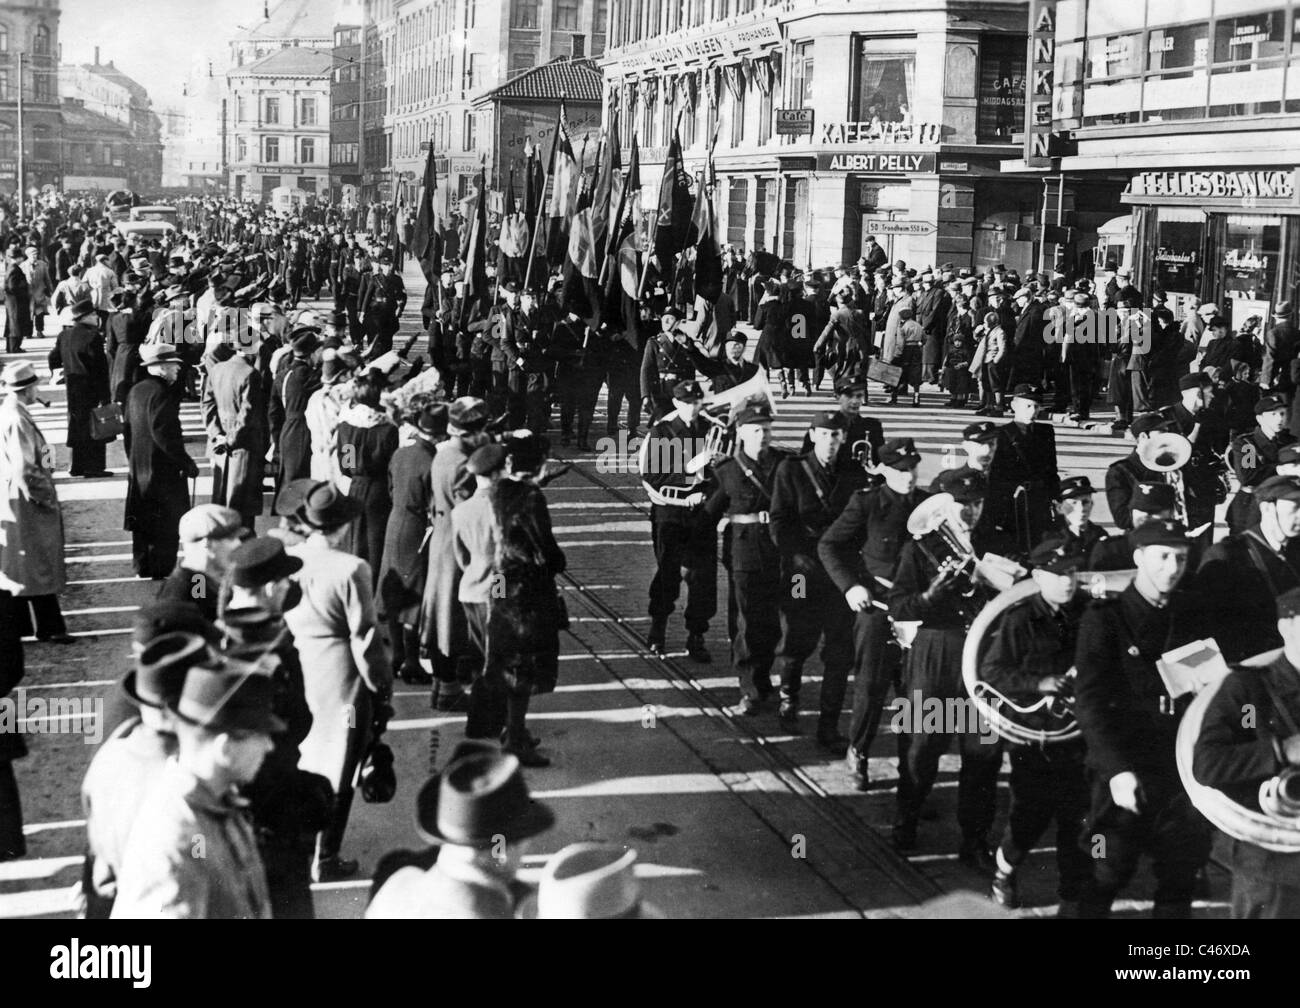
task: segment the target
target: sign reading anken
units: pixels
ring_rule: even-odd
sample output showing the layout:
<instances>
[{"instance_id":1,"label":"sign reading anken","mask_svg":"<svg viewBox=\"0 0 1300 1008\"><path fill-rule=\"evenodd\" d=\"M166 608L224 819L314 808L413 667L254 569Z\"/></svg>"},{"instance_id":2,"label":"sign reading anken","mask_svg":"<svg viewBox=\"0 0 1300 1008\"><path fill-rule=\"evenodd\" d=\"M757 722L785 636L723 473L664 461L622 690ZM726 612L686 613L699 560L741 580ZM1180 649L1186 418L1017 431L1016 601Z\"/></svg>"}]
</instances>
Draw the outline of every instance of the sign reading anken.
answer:
<instances>
[{"instance_id":1,"label":"sign reading anken","mask_svg":"<svg viewBox=\"0 0 1300 1008\"><path fill-rule=\"evenodd\" d=\"M1057 0L1031 0L1029 12L1031 35L1029 41L1029 73L1027 77L1029 92L1026 108L1024 161L1027 167L1042 168L1051 166L1054 65Z\"/></svg>"},{"instance_id":2,"label":"sign reading anken","mask_svg":"<svg viewBox=\"0 0 1300 1008\"><path fill-rule=\"evenodd\" d=\"M775 131L777 135L812 135L814 125L814 110L805 108L799 109L780 109L776 110Z\"/></svg>"}]
</instances>

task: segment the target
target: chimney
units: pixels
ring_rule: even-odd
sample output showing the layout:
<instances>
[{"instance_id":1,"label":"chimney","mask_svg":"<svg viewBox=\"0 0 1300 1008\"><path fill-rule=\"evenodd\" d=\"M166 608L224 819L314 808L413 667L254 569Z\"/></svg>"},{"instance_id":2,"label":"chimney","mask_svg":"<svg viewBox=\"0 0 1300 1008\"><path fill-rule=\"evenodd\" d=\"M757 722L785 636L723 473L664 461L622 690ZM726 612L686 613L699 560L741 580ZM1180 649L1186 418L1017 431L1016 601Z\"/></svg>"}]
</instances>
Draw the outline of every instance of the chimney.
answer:
<instances>
[{"instance_id":1,"label":"chimney","mask_svg":"<svg viewBox=\"0 0 1300 1008\"><path fill-rule=\"evenodd\" d=\"M99 67L100 64L100 49L97 45L94 48L94 64Z\"/></svg>"}]
</instances>

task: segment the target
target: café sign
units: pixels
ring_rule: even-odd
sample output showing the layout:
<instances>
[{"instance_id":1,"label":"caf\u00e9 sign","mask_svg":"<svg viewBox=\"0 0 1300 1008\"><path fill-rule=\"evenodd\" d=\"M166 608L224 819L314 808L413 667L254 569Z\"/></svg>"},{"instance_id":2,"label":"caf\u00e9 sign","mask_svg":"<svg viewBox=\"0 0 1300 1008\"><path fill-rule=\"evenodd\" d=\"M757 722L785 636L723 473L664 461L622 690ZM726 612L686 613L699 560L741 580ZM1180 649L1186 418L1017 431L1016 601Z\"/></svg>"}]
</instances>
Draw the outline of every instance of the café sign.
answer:
<instances>
[{"instance_id":1,"label":"caf\u00e9 sign","mask_svg":"<svg viewBox=\"0 0 1300 1008\"><path fill-rule=\"evenodd\" d=\"M1219 171L1177 171L1140 173L1134 176L1124 197L1126 201L1144 201L1153 197L1200 200L1221 200L1236 201L1247 207L1255 200L1295 204L1297 200L1296 170L1223 170Z\"/></svg>"},{"instance_id":2,"label":"caf\u00e9 sign","mask_svg":"<svg viewBox=\"0 0 1300 1008\"><path fill-rule=\"evenodd\" d=\"M834 122L821 124L820 141L827 144L885 143L922 145L940 143L943 129L940 124L923 123L917 124L875 122Z\"/></svg>"}]
</instances>

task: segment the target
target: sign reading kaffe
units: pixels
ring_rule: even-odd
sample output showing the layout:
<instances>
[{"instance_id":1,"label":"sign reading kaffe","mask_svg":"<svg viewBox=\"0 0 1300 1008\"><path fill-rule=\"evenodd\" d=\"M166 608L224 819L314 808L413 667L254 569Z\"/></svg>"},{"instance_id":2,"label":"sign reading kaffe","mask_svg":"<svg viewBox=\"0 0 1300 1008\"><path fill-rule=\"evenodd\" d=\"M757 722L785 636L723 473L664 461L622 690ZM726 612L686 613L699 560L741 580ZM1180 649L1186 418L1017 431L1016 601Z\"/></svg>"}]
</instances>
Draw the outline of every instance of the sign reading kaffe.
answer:
<instances>
[{"instance_id":1,"label":"sign reading kaffe","mask_svg":"<svg viewBox=\"0 0 1300 1008\"><path fill-rule=\"evenodd\" d=\"M902 175L928 174L936 171L936 155L931 154L871 152L858 154L817 154L817 170Z\"/></svg>"},{"instance_id":2,"label":"sign reading kaffe","mask_svg":"<svg viewBox=\"0 0 1300 1008\"><path fill-rule=\"evenodd\" d=\"M1222 170L1224 171L1145 172L1134 176L1124 198L1165 197L1204 200L1227 200L1248 206L1250 201L1265 203L1297 205L1296 170Z\"/></svg>"},{"instance_id":3,"label":"sign reading kaffe","mask_svg":"<svg viewBox=\"0 0 1300 1008\"><path fill-rule=\"evenodd\" d=\"M874 122L838 122L824 123L821 128L820 142L827 144L851 144L872 142L922 145L939 143L942 138L942 125L926 123L911 124Z\"/></svg>"},{"instance_id":4,"label":"sign reading kaffe","mask_svg":"<svg viewBox=\"0 0 1300 1008\"><path fill-rule=\"evenodd\" d=\"M1057 0L1031 0L1029 13L1032 32L1029 42L1029 97L1026 108L1024 161L1027 167L1042 168L1051 166L1052 132L1052 114Z\"/></svg>"}]
</instances>

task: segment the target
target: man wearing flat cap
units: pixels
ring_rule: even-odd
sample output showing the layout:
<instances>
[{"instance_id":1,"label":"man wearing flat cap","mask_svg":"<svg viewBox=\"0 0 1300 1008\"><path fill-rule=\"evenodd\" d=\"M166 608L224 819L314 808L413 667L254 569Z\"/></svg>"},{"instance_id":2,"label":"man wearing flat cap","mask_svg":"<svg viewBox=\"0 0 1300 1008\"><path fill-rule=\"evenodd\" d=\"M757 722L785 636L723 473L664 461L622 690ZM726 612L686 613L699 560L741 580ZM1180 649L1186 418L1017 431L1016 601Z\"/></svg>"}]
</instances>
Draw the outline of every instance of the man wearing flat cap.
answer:
<instances>
[{"instance_id":1,"label":"man wearing flat cap","mask_svg":"<svg viewBox=\"0 0 1300 1008\"><path fill-rule=\"evenodd\" d=\"M1095 857L1080 903L1081 918L1107 918L1114 900L1131 879L1143 854L1151 858L1156 881L1153 917L1179 920L1190 917L1197 875L1210 852L1212 829L1191 803L1177 770L1175 751L1178 726L1192 696L1172 697L1155 664L1162 655L1206 636L1209 615L1206 601L1179 588L1188 562L1187 528L1176 521L1150 521L1130 533L1135 580L1117 596L1093 601L1082 618L1076 653L1076 714L1086 747L1091 797L1087 835Z\"/></svg>"},{"instance_id":2,"label":"man wearing flat cap","mask_svg":"<svg viewBox=\"0 0 1300 1008\"><path fill-rule=\"evenodd\" d=\"M1031 576L1039 592L1005 612L979 665L979 679L1021 708L1042 704L1034 713L1014 718L1026 730L1046 733L1067 731L1074 717L1064 702L1073 693L1071 672L1084 601L1075 588L1081 560L1066 537L1050 534L1030 553ZM1010 746L1012 800L1005 834L995 854L996 865L991 894L994 901L1011 909L1020 906L1017 871L1048 827L1054 822L1060 917L1075 913L1090 869L1088 858L1078 843L1090 797L1085 776L1083 742L1077 738L1048 744L1014 744Z\"/></svg>"},{"instance_id":3,"label":"man wearing flat cap","mask_svg":"<svg viewBox=\"0 0 1300 1008\"><path fill-rule=\"evenodd\" d=\"M1230 800L1257 814L1261 814L1261 789L1300 765L1300 624L1300 589L1292 588L1276 599L1276 635L1281 641L1282 653L1265 665L1237 666L1213 688L1193 750L1192 771L1198 783L1219 790ZM1232 884L1231 913L1233 918L1295 919L1300 916L1300 855L1267 850L1250 840L1237 839L1232 843ZM1244 718L1242 711L1253 711L1253 718Z\"/></svg>"},{"instance_id":4,"label":"man wearing flat cap","mask_svg":"<svg viewBox=\"0 0 1300 1008\"><path fill-rule=\"evenodd\" d=\"M684 619L687 632L687 651L694 660L705 663L711 660L703 638L716 611L716 519L701 508L710 489L707 476L702 481L685 466L703 453L712 424L701 416L704 396L698 381L684 378L672 387L668 416L652 425L640 449L639 466L643 485L651 499L652 538L657 568L649 588L649 614L652 620L647 642L652 653L665 652L667 622L674 609L684 580L687 591Z\"/></svg>"},{"instance_id":5,"label":"man wearing flat cap","mask_svg":"<svg viewBox=\"0 0 1300 1008\"><path fill-rule=\"evenodd\" d=\"M247 663L217 658L190 667L172 713L178 740L177 756L168 762L136 814L123 855L112 919L269 919L272 913L263 862L258 851L254 826L237 789L250 783L273 746L272 737L286 727L272 712L272 680ZM196 837L202 841L202 856L196 856Z\"/></svg>"},{"instance_id":6,"label":"man wearing flat cap","mask_svg":"<svg viewBox=\"0 0 1300 1008\"><path fill-rule=\"evenodd\" d=\"M890 685L898 677L901 656L892 635L882 597L893 580L901 550L908 537L907 520L916 506L929 495L917 486L917 471L921 458L912 438L893 438L882 445L877 471L885 482L854 493L842 513L821 536L818 546L819 559L854 615L854 637L856 661L855 684L847 761L859 789L865 790L869 777L867 772L870 753Z\"/></svg>"},{"instance_id":7,"label":"man wearing flat cap","mask_svg":"<svg viewBox=\"0 0 1300 1008\"><path fill-rule=\"evenodd\" d=\"M198 466L185 451L179 415L179 402L173 390L182 369L182 360L171 344L153 343L141 347L141 361L148 375L135 384L128 395L125 417L129 435L128 474L124 529L132 532L134 565L137 576L160 580L166 577L175 565L179 541L179 521L192 502L187 482L198 475Z\"/></svg>"},{"instance_id":8,"label":"man wearing flat cap","mask_svg":"<svg viewBox=\"0 0 1300 1008\"><path fill-rule=\"evenodd\" d=\"M227 507L211 503L195 506L181 517L178 528L181 550L180 560L159 589L158 599L194 603L208 620L215 621L218 615L220 588L230 568L231 556L252 533L244 523L243 516Z\"/></svg>"},{"instance_id":9,"label":"man wearing flat cap","mask_svg":"<svg viewBox=\"0 0 1300 1008\"><path fill-rule=\"evenodd\" d=\"M778 716L785 729L797 730L803 666L820 645L823 673L819 699L818 744L831 755L844 756L849 742L838 729L846 691L848 671L853 662L852 633L853 614L818 556L818 540L840 515L853 493L866 483L866 472L860 468L837 471L836 461L843 442L846 421L841 411L815 413L810 422L812 450L783 461L777 469L772 496L770 533L781 555L782 597L781 641L778 648L777 667L781 684Z\"/></svg>"},{"instance_id":10,"label":"man wearing flat cap","mask_svg":"<svg viewBox=\"0 0 1300 1008\"><path fill-rule=\"evenodd\" d=\"M1254 494L1259 512L1258 520L1242 532L1234 533L1210 546L1189 584L1205 597L1214 600L1208 632L1216 638L1227 661L1239 661L1281 645L1273 615L1278 597L1300 584L1300 476L1274 476L1258 486Z\"/></svg>"},{"instance_id":11,"label":"man wearing flat cap","mask_svg":"<svg viewBox=\"0 0 1300 1008\"><path fill-rule=\"evenodd\" d=\"M1284 400L1275 396L1264 396L1259 399L1254 408L1256 426L1251 432L1235 438L1228 449L1227 461L1239 481L1239 490L1228 505L1226 519L1230 533L1242 532L1258 519L1258 506L1254 499L1255 489L1276 474L1276 465L1281 448L1295 442L1296 438L1286 427L1288 407Z\"/></svg>"}]
</instances>

